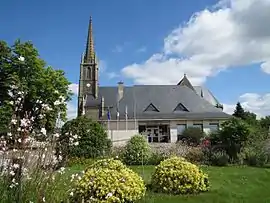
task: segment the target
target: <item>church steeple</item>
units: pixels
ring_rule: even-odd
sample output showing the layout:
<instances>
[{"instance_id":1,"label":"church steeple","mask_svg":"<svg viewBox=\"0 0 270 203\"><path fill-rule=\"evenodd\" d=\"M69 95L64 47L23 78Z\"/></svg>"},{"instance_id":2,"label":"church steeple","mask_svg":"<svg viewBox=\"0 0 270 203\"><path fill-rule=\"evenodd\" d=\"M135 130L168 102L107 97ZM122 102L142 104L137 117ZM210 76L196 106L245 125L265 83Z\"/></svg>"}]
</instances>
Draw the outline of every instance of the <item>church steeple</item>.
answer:
<instances>
[{"instance_id":1,"label":"church steeple","mask_svg":"<svg viewBox=\"0 0 270 203\"><path fill-rule=\"evenodd\" d=\"M85 53L82 55L80 67L79 91L78 98L78 115L82 115L84 107L84 105L86 102L87 98L97 100L98 98L98 61L95 53L94 46L93 34L92 21L92 17L90 17L89 23L87 40Z\"/></svg>"},{"instance_id":2,"label":"church steeple","mask_svg":"<svg viewBox=\"0 0 270 203\"><path fill-rule=\"evenodd\" d=\"M86 63L90 63L94 61L95 59L94 41L93 36L92 18L91 16L90 16L88 32L88 34L86 48L85 57L84 62Z\"/></svg>"}]
</instances>

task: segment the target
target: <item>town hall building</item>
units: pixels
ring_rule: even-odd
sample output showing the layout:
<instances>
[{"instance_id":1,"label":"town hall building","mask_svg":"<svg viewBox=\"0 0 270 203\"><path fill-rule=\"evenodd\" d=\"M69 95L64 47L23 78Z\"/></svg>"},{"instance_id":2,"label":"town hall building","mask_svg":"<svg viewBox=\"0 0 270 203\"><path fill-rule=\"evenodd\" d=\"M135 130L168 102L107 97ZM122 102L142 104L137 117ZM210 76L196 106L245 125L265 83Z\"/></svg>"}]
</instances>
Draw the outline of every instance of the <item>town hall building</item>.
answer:
<instances>
[{"instance_id":1,"label":"town hall building","mask_svg":"<svg viewBox=\"0 0 270 203\"><path fill-rule=\"evenodd\" d=\"M181 133L188 127L197 127L206 132L210 132L219 128L219 124L231 116L223 112L223 107L211 92L211 91L202 86L193 86L185 74L177 85L141 85L125 86L124 82L120 82L114 86L105 86L99 85L99 75L98 62L95 51L94 46L92 23L92 19L90 18L87 41L86 50L81 59L79 84L78 103L78 116L83 115L103 123L108 131L108 136L115 142L123 143L133 135L140 133L146 135L149 142L175 142L181 138Z\"/></svg>"}]
</instances>

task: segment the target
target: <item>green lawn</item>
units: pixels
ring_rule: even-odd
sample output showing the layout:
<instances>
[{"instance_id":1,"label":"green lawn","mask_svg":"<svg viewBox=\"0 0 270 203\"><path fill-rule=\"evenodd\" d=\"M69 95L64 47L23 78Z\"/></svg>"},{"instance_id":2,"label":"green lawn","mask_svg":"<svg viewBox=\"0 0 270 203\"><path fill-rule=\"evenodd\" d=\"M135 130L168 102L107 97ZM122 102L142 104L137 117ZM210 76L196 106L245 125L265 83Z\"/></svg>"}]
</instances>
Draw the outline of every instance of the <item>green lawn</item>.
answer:
<instances>
[{"instance_id":1,"label":"green lawn","mask_svg":"<svg viewBox=\"0 0 270 203\"><path fill-rule=\"evenodd\" d=\"M148 192L144 198L139 203L179 203L183 202L192 203L249 203L270 203L270 169L259 168L245 167L240 167L232 166L230 167L202 167L203 170L208 173L211 185L210 191L198 195L184 196L173 196ZM152 172L153 174L154 166L146 166L144 167L138 166L136 167L130 167L135 171L141 175L144 179L147 184L150 180ZM75 166L71 168L71 172L76 172L81 170L84 168L81 166Z\"/></svg>"}]
</instances>

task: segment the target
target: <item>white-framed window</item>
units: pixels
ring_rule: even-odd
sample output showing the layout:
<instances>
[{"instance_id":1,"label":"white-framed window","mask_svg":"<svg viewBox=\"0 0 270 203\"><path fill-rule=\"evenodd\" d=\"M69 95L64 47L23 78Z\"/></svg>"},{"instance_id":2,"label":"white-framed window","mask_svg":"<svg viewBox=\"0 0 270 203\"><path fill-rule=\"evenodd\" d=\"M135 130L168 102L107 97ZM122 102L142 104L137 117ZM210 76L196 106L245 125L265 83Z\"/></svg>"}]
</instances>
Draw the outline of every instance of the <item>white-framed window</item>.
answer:
<instances>
[{"instance_id":1,"label":"white-framed window","mask_svg":"<svg viewBox=\"0 0 270 203\"><path fill-rule=\"evenodd\" d=\"M186 130L187 126L186 124L177 124L177 135L182 135L185 130Z\"/></svg>"},{"instance_id":2,"label":"white-framed window","mask_svg":"<svg viewBox=\"0 0 270 203\"><path fill-rule=\"evenodd\" d=\"M193 127L200 128L202 132L203 130L203 124L193 124L192 128Z\"/></svg>"},{"instance_id":3,"label":"white-framed window","mask_svg":"<svg viewBox=\"0 0 270 203\"><path fill-rule=\"evenodd\" d=\"M185 124L177 124L177 139L178 141L181 140L183 133L187 128L187 125Z\"/></svg>"},{"instance_id":4,"label":"white-framed window","mask_svg":"<svg viewBox=\"0 0 270 203\"><path fill-rule=\"evenodd\" d=\"M209 123L209 128L211 132L214 132L218 130L219 128L219 123Z\"/></svg>"}]
</instances>

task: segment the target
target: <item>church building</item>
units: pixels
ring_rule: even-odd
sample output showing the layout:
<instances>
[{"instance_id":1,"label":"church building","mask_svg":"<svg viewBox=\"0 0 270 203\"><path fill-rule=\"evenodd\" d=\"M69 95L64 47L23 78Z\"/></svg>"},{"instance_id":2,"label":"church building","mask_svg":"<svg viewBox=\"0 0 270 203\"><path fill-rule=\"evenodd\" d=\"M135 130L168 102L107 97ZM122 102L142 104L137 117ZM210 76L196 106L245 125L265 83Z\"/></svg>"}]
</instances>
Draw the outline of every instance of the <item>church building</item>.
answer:
<instances>
[{"instance_id":1,"label":"church building","mask_svg":"<svg viewBox=\"0 0 270 203\"><path fill-rule=\"evenodd\" d=\"M98 60L95 53L93 36L92 19L90 18L87 41L86 50L81 59L79 84L78 103L78 116L83 115L98 121L102 123L108 132L108 136L116 143L122 143L126 141L135 134L141 133L145 135L150 143L155 142L175 142L180 139L183 131L188 127L197 127L206 132L212 131L218 129L221 122L229 118L231 116L223 112L223 107L211 92L211 91L202 86L193 86L185 74L177 85L141 85L125 86L124 82L120 82L114 86L105 86L99 85L99 77Z\"/></svg>"}]
</instances>

